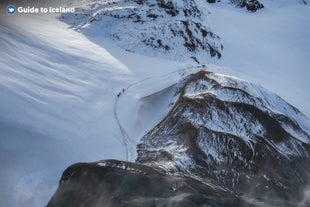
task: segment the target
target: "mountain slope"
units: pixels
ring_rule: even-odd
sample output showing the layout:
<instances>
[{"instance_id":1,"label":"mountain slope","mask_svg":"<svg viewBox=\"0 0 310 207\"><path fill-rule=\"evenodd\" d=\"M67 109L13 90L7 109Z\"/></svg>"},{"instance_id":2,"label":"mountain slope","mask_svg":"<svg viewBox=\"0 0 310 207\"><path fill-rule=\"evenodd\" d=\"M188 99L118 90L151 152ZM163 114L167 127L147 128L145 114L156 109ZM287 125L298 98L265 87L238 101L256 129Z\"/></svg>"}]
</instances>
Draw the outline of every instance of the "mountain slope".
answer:
<instances>
[{"instance_id":1,"label":"mountain slope","mask_svg":"<svg viewBox=\"0 0 310 207\"><path fill-rule=\"evenodd\" d=\"M303 197L304 183L309 183L310 167L310 121L297 109L288 104L279 97L259 87L241 80L203 71L187 77L173 88L176 99L172 104L173 105L165 118L145 135L137 148L138 154L137 162L143 164L164 170L168 173L177 174L194 175L201 180L210 179L216 183L238 193L253 194L258 198L266 196L270 199L275 199L290 201L300 201ZM154 100L150 94L146 99Z\"/></svg>"},{"instance_id":2,"label":"mountain slope","mask_svg":"<svg viewBox=\"0 0 310 207\"><path fill-rule=\"evenodd\" d=\"M133 0L127 1L122 0L118 1L85 1L77 4L77 11L74 15L70 14L66 14L62 15L62 20L78 30L89 36L107 36L111 38L120 46L126 50L136 53L178 60L183 60L192 57L197 61L200 59L204 60L213 57L220 58L223 47L220 39L210 28L207 21L208 15L207 13L208 9L205 1L185 1L181 0L175 1L164 1L160 0L144 1Z\"/></svg>"},{"instance_id":3,"label":"mountain slope","mask_svg":"<svg viewBox=\"0 0 310 207\"><path fill-rule=\"evenodd\" d=\"M7 15L5 11L8 2L2 2L0 17L0 111L0 163L2 167L0 174L1 191L0 206L42 206L46 204L57 184L57 179L65 167L76 162L87 162L103 158L126 159L126 151L120 140L121 134L113 117L114 103L119 92L133 83L141 82L123 93L120 97L119 109L121 121L127 131L136 119L145 125L142 131L138 131L139 136L132 136L138 141L142 133L156 125L169 109L169 103L173 103L177 96L161 105L161 99L151 107L145 107L143 112L151 108L147 116L140 116L131 108L138 108L140 103L139 98L156 91L178 82L178 77L172 74L160 80L153 77L179 70L183 72L184 66L188 66L187 62L175 62L167 60L175 55L165 57L160 50L154 51L148 47L142 54L128 52L116 46L113 39L97 33L103 30L99 23L89 27L72 29L70 21L76 18L73 16L55 19L54 15L25 14ZM222 57L209 59L209 54L203 52L203 59L199 59L200 62L212 62L224 67L208 65L208 70L229 74L263 85L300 109L309 116L308 76L309 39L309 30L304 26L309 24L309 6L294 6L298 1L284 0L280 1L260 0L266 7L255 14L223 4L221 3L210 5L204 11L208 18L204 19L214 32L221 37L225 48L221 51ZM42 3L37 1L13 1L17 4ZM86 7L84 13L92 13L91 7ZM69 21L70 25L59 22L63 18ZM162 98L159 92L153 99ZM48 6L50 2L45 1L41 5ZM115 18L112 24L116 24L119 19ZM167 91L174 93L173 86ZM59 1L54 1L55 6L59 6ZM166 59L151 57L155 55ZM146 103L152 100L145 98ZM181 58L185 53L179 53ZM165 93L169 98L171 94ZM187 53L186 57L192 54Z\"/></svg>"},{"instance_id":4,"label":"mountain slope","mask_svg":"<svg viewBox=\"0 0 310 207\"><path fill-rule=\"evenodd\" d=\"M5 13L0 13L0 20L0 143L0 163L2 167L0 174L1 189L0 206L44 206L57 185L57 178L63 169L70 164L81 160L88 161L99 156L105 156L123 159L123 147L117 139L101 139L101 133L114 133L116 127L110 122L106 122L104 117L112 117L110 97L114 97L115 90L125 84L129 73L127 68L104 49L89 41L82 35L68 29L66 25L53 18L41 16L27 16L17 15L8 17ZM114 150L102 150L102 146L114 146ZM115 148L119 153L115 154ZM102 125L107 126L104 130ZM110 87L115 88L109 91Z\"/></svg>"}]
</instances>

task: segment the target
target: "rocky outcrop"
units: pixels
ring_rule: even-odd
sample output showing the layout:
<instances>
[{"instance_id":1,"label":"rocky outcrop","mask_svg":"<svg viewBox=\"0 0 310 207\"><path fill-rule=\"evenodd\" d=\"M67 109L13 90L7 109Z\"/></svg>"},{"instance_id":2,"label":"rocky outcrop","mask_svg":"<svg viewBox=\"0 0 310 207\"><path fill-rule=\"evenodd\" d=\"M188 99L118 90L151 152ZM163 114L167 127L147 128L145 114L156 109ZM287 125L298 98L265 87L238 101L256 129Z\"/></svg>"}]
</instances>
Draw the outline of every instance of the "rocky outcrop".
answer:
<instances>
[{"instance_id":1,"label":"rocky outcrop","mask_svg":"<svg viewBox=\"0 0 310 207\"><path fill-rule=\"evenodd\" d=\"M236 6L241 8L245 8L249 11L251 12L255 12L260 9L264 8L264 5L257 0L230 0L232 4L236 5Z\"/></svg>"},{"instance_id":2,"label":"rocky outcrop","mask_svg":"<svg viewBox=\"0 0 310 207\"><path fill-rule=\"evenodd\" d=\"M254 12L255 12L260 9L264 8L264 5L257 0L227 0L229 3L235 5L236 7L243 8L247 9L247 11ZM221 0L206 0L208 3L212 3L221 2Z\"/></svg>"}]
</instances>

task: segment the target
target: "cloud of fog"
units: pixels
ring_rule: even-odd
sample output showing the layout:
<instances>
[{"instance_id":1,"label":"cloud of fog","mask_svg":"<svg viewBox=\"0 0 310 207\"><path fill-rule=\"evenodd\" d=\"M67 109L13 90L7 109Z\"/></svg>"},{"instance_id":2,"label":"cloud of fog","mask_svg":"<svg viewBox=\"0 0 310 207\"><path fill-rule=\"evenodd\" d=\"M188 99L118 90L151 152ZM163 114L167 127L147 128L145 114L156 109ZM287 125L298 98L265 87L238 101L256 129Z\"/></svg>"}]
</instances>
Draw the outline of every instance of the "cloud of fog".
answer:
<instances>
[{"instance_id":1,"label":"cloud of fog","mask_svg":"<svg viewBox=\"0 0 310 207\"><path fill-rule=\"evenodd\" d=\"M304 197L303 202L302 200L298 206L299 207L309 207L310 205L310 187L308 187L304 192Z\"/></svg>"},{"instance_id":2,"label":"cloud of fog","mask_svg":"<svg viewBox=\"0 0 310 207\"><path fill-rule=\"evenodd\" d=\"M55 191L62 172L69 164L65 162L71 157L65 153L70 152L64 142L59 142L52 138L48 137L36 132L27 130L21 126L13 125L6 123L0 122L0 164L1 168L0 173L0 206L14 207L18 207L22 206L41 207L45 206Z\"/></svg>"}]
</instances>

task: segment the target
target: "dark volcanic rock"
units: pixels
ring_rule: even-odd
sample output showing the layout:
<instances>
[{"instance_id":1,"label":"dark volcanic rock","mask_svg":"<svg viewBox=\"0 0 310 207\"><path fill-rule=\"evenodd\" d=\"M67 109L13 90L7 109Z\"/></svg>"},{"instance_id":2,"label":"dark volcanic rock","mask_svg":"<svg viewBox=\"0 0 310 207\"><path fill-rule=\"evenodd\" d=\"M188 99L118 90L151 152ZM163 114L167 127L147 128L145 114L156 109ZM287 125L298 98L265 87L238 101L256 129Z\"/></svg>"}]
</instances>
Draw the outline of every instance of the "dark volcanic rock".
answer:
<instances>
[{"instance_id":1,"label":"dark volcanic rock","mask_svg":"<svg viewBox=\"0 0 310 207\"><path fill-rule=\"evenodd\" d=\"M201 71L186 78L174 88L176 99L167 116L156 126L145 135L138 147L138 155L137 162L143 164L164 170L168 173L175 174L194 175L202 180L209 179L213 180L218 186L222 186L232 191L254 197L258 199L266 198L265 202L282 206L296 206L296 202L300 201L304 198L303 191L309 182L310 174L310 149L309 120L297 109L288 104L279 97L259 87L247 82L203 71ZM148 97L152 101L152 95Z\"/></svg>"},{"instance_id":2,"label":"dark volcanic rock","mask_svg":"<svg viewBox=\"0 0 310 207\"><path fill-rule=\"evenodd\" d=\"M87 207L118 207L122 206L131 207L186 207L197 207L201 206L220 207L238 206L243 207L251 205L245 203L238 197L220 188L207 185L188 177L166 175L149 167L138 164L113 160L106 160L93 163L79 163L71 166L65 170L60 181L59 186L55 194L49 202L47 207L76 207L80 206Z\"/></svg>"},{"instance_id":3,"label":"dark volcanic rock","mask_svg":"<svg viewBox=\"0 0 310 207\"><path fill-rule=\"evenodd\" d=\"M232 4L236 6L237 7L244 8L251 12L255 12L260 9L264 8L264 5L260 2L257 0L228 0L230 4ZM205 0L209 3L213 3L220 2L220 0Z\"/></svg>"}]
</instances>

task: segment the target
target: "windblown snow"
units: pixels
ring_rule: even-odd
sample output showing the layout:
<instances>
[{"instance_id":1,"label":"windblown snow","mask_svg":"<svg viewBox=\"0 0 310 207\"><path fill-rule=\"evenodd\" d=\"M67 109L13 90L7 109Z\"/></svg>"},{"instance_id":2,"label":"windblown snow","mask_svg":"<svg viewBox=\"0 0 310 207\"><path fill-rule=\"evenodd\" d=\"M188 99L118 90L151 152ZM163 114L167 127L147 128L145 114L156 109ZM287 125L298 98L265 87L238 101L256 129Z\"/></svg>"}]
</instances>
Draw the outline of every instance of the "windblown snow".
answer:
<instances>
[{"instance_id":1,"label":"windblown snow","mask_svg":"<svg viewBox=\"0 0 310 207\"><path fill-rule=\"evenodd\" d=\"M81 8L86 13L92 15L97 23L91 24L78 16L69 18L79 27L71 28L73 23L53 15L8 15L2 11L0 15L0 162L1 166L0 177L0 206L44 206L56 188L59 177L65 167L75 162L87 162L102 159L134 160L136 155L136 145L145 132L152 128L165 116L175 99L174 92L171 86L188 74L200 69L197 63L190 58L197 55L201 64L205 64L208 70L238 77L262 85L270 91L277 93L279 97L271 96L268 92L251 88L251 84L240 85L241 88L265 97L260 107L265 110L263 103L267 102L278 112L294 117L296 113L282 99L295 106L308 117L310 116L309 77L308 60L310 56L310 30L306 28L310 23L310 7L296 2L276 3L270 0L261 0L265 7L256 13L250 13L222 2L211 6L202 0L194 5L205 9L203 14L194 18L196 22L202 21L214 36L206 36L212 48L221 51L222 57L218 59L207 54L204 61L203 48L196 52L187 52L188 59L183 59L184 49L179 47L180 42L186 39L163 36L159 43L156 38L151 44L162 48L171 43L174 50L156 50L136 44L144 34L156 37L158 29L165 35L166 25L148 22L149 30L132 22L125 29L126 21L122 19L116 31L123 30L118 37L98 36L97 31L107 24L112 27L115 20L105 18L102 12L124 12L135 8L129 7L101 7L103 1L80 1ZM144 105L147 96L165 88L165 95L152 106ZM177 27L186 27L186 16L177 16L173 25ZM308 125L304 124L307 118L302 116L296 120L305 130L309 130ZM169 19L166 13L156 13L163 24ZM216 95L220 98L227 99L229 91L221 91ZM143 20L144 11L149 8L145 5L142 10L137 11ZM127 134L130 141L125 141L120 125ZM133 35L136 29L146 30L137 36ZM192 97L200 94L189 90L187 95ZM171 144L171 150L183 150ZM305 142L309 141L298 134L294 134ZM177 1L178 8L182 8L182 1ZM197 37L203 34L197 29ZM96 11L89 6L95 4ZM194 22L187 27L197 26ZM294 130L286 128L293 135ZM119 123L115 119L115 113L119 119ZM242 92L235 101L242 97Z\"/></svg>"}]
</instances>

